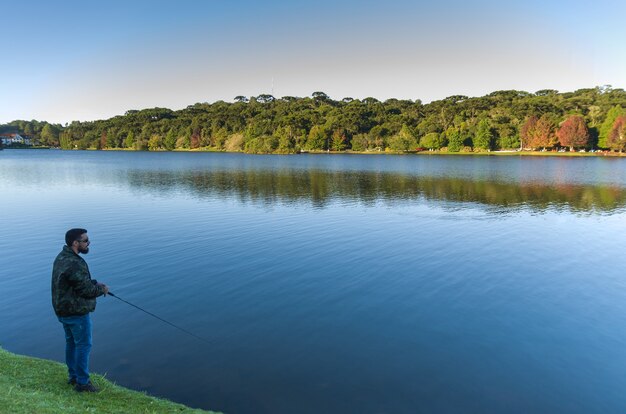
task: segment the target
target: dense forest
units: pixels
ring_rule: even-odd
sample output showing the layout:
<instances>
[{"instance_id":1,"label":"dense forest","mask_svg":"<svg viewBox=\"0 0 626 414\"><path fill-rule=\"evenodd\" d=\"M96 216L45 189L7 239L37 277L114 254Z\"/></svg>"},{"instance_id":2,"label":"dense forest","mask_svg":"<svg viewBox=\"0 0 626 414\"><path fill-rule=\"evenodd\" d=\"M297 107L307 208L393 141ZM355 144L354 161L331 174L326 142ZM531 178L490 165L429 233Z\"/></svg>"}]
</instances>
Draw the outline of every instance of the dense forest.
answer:
<instances>
[{"instance_id":1,"label":"dense forest","mask_svg":"<svg viewBox=\"0 0 626 414\"><path fill-rule=\"evenodd\" d=\"M534 93L513 90L497 91L481 97L454 96L424 104L420 101L391 99L380 101L374 98L334 100L322 91L305 98L285 96L279 99L267 94L254 97L236 96L233 102L198 103L177 111L164 108L129 110L123 115L104 120L81 122L77 121L64 125L35 121L14 121L0 126L0 133L18 132L34 138L42 145L67 149L124 149L151 150L200 149L222 151L242 151L252 153L293 153L303 151L410 151L429 149L451 152L467 152L506 149L551 149L564 147L570 150L605 149L622 152L626 147L626 91L605 86L563 93L553 90L541 90Z\"/></svg>"}]
</instances>

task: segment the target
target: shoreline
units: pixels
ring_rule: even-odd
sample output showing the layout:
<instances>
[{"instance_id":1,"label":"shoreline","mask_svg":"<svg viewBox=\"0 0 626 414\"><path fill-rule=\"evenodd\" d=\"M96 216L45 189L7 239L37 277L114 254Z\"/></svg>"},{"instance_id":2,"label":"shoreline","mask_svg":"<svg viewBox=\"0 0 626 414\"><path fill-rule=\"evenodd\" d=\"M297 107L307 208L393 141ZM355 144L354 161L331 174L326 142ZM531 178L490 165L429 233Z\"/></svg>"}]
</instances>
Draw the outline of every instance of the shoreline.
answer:
<instances>
[{"instance_id":1,"label":"shoreline","mask_svg":"<svg viewBox=\"0 0 626 414\"><path fill-rule=\"evenodd\" d=\"M99 150L95 148L90 148L82 150L76 149L64 149L48 147L34 147L28 148L22 147L18 148L4 147L3 150L33 150L78 151L141 152L154 153L181 152L201 152L224 153L238 153L254 155L301 155L305 154L320 155L334 155L345 154L368 155L397 155L438 156L512 156L561 157L622 157L626 156L626 152L622 153L608 151L582 152L536 151L502 150L471 152L451 152L435 150L431 151L354 151L350 150L338 151L314 151L310 150L291 153L247 153L243 151L229 151L210 148L184 149L179 148L172 150L158 150L154 151L119 148L110 148Z\"/></svg>"},{"instance_id":2,"label":"shoreline","mask_svg":"<svg viewBox=\"0 0 626 414\"><path fill-rule=\"evenodd\" d=\"M216 412L193 408L162 398L151 396L144 392L129 389L118 385L99 374L92 374L92 381L100 389L100 393L77 393L67 382L67 369L65 365L55 361L11 353L0 346L0 413L38 413L42 412L56 414L94 412L126 413L133 412L168 413L172 412L206 414L221 414Z\"/></svg>"}]
</instances>

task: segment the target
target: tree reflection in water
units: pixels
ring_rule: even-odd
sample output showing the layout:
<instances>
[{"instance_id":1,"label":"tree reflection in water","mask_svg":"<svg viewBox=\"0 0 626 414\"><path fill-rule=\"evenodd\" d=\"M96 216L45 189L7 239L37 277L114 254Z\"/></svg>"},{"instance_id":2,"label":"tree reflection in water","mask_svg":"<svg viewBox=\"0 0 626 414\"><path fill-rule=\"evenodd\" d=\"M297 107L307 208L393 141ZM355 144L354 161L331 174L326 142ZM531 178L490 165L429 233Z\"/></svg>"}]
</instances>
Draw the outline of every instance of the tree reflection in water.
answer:
<instances>
[{"instance_id":1,"label":"tree reflection in water","mask_svg":"<svg viewBox=\"0 0 626 414\"><path fill-rule=\"evenodd\" d=\"M369 205L379 202L398 203L423 199L438 202L477 203L507 211L529 208L534 211L541 211L551 208L562 208L580 212L599 212L610 213L623 209L626 204L626 189L618 186L585 184L567 184L561 183L552 185L540 182L515 182L480 180L458 177L420 176L385 172L304 170L171 171L129 170L127 179L134 189L155 190L162 192L182 190L191 192L198 197L235 197L242 201L264 204L276 204L309 203L321 209L330 203L344 200Z\"/></svg>"}]
</instances>

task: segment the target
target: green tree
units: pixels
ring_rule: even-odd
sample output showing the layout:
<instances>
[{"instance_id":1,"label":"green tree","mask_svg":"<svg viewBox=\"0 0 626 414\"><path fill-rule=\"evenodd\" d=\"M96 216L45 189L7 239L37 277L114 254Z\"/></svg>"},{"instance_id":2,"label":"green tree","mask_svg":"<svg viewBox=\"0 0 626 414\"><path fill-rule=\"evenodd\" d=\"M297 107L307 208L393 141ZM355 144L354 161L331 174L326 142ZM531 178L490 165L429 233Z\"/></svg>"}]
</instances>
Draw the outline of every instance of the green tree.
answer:
<instances>
[{"instance_id":1,"label":"green tree","mask_svg":"<svg viewBox=\"0 0 626 414\"><path fill-rule=\"evenodd\" d=\"M391 137L388 141L388 146L390 150L397 151L406 151L417 148L417 140L414 133L411 128L407 124L403 124L399 132Z\"/></svg>"},{"instance_id":2,"label":"green tree","mask_svg":"<svg viewBox=\"0 0 626 414\"><path fill-rule=\"evenodd\" d=\"M353 137L351 141L351 147L353 151L364 151L370 148L370 140L367 134L358 134L354 136Z\"/></svg>"},{"instance_id":3,"label":"green tree","mask_svg":"<svg viewBox=\"0 0 626 414\"><path fill-rule=\"evenodd\" d=\"M347 140L346 133L344 129L340 128L340 129L335 130L332 135L332 150L335 151L344 151L347 146Z\"/></svg>"},{"instance_id":4,"label":"green tree","mask_svg":"<svg viewBox=\"0 0 626 414\"><path fill-rule=\"evenodd\" d=\"M326 93L319 91L312 93L312 96L316 101L325 102L330 100L329 96Z\"/></svg>"},{"instance_id":5,"label":"green tree","mask_svg":"<svg viewBox=\"0 0 626 414\"><path fill-rule=\"evenodd\" d=\"M65 131L61 133L60 140L60 145L62 149L67 150L73 149L73 145L72 141L71 134L69 131Z\"/></svg>"},{"instance_id":6,"label":"green tree","mask_svg":"<svg viewBox=\"0 0 626 414\"><path fill-rule=\"evenodd\" d=\"M432 132L425 135L420 141L420 146L430 149L438 149L442 148L445 144L445 135L437 132Z\"/></svg>"},{"instance_id":7,"label":"green tree","mask_svg":"<svg viewBox=\"0 0 626 414\"><path fill-rule=\"evenodd\" d=\"M24 134L24 135L31 136L35 133L34 129L31 123L29 122L25 124L22 129Z\"/></svg>"},{"instance_id":8,"label":"green tree","mask_svg":"<svg viewBox=\"0 0 626 414\"><path fill-rule=\"evenodd\" d=\"M496 128L496 148L505 149L512 149L520 147L520 143L516 128L510 124L499 124Z\"/></svg>"},{"instance_id":9,"label":"green tree","mask_svg":"<svg viewBox=\"0 0 626 414\"><path fill-rule=\"evenodd\" d=\"M149 150L148 143L149 143L149 139L139 138L135 143L135 149L139 151L144 151Z\"/></svg>"},{"instance_id":10,"label":"green tree","mask_svg":"<svg viewBox=\"0 0 626 414\"><path fill-rule=\"evenodd\" d=\"M248 153L263 154L271 153L278 148L278 139L274 136L262 136L253 138L252 138L245 142L244 148L244 152Z\"/></svg>"},{"instance_id":11,"label":"green tree","mask_svg":"<svg viewBox=\"0 0 626 414\"><path fill-rule=\"evenodd\" d=\"M587 115L589 118L591 122L590 121L590 126L594 128L597 127L598 122L601 115L601 109L599 106L595 105L591 105L588 107L588 111Z\"/></svg>"},{"instance_id":12,"label":"green tree","mask_svg":"<svg viewBox=\"0 0 626 414\"><path fill-rule=\"evenodd\" d=\"M59 143L58 133L55 128L52 127L52 125L46 123L41 132L40 137L41 143L48 146L57 147Z\"/></svg>"},{"instance_id":13,"label":"green tree","mask_svg":"<svg viewBox=\"0 0 626 414\"><path fill-rule=\"evenodd\" d=\"M173 129L169 129L164 139L163 144L164 148L169 151L175 149L176 145L176 135Z\"/></svg>"},{"instance_id":14,"label":"green tree","mask_svg":"<svg viewBox=\"0 0 626 414\"><path fill-rule=\"evenodd\" d=\"M77 142L78 148L82 150L92 148L96 148L96 144L99 142L99 138L96 134L96 131L92 130L87 130L83 135Z\"/></svg>"},{"instance_id":15,"label":"green tree","mask_svg":"<svg viewBox=\"0 0 626 414\"><path fill-rule=\"evenodd\" d=\"M159 134L153 134L148 141L148 150L152 151L156 151L161 149L163 146L163 139L161 135Z\"/></svg>"},{"instance_id":16,"label":"green tree","mask_svg":"<svg viewBox=\"0 0 626 414\"><path fill-rule=\"evenodd\" d=\"M504 149L519 149L520 145L520 141L518 136L513 133L509 135L500 135L497 141L498 145L499 148Z\"/></svg>"},{"instance_id":17,"label":"green tree","mask_svg":"<svg viewBox=\"0 0 626 414\"><path fill-rule=\"evenodd\" d=\"M473 140L474 147L481 150L491 150L493 147L493 133L489 121L486 119L482 119L478 124L476 134Z\"/></svg>"},{"instance_id":18,"label":"green tree","mask_svg":"<svg viewBox=\"0 0 626 414\"><path fill-rule=\"evenodd\" d=\"M308 149L313 150L323 150L327 148L327 134L323 126L319 125L314 125L311 129L309 133L306 145Z\"/></svg>"},{"instance_id":19,"label":"green tree","mask_svg":"<svg viewBox=\"0 0 626 414\"><path fill-rule=\"evenodd\" d=\"M133 131L129 131L124 141L124 144L125 148L131 149L134 148L135 144L135 137Z\"/></svg>"},{"instance_id":20,"label":"green tree","mask_svg":"<svg viewBox=\"0 0 626 414\"><path fill-rule=\"evenodd\" d=\"M176 141L176 148L183 149L189 149L190 147L190 136L186 133L184 133L178 137Z\"/></svg>"},{"instance_id":21,"label":"green tree","mask_svg":"<svg viewBox=\"0 0 626 414\"><path fill-rule=\"evenodd\" d=\"M460 131L458 127L451 127L446 130L446 135L448 142L448 152L459 152L463 147L463 138Z\"/></svg>"},{"instance_id":22,"label":"green tree","mask_svg":"<svg viewBox=\"0 0 626 414\"><path fill-rule=\"evenodd\" d=\"M111 128L107 130L107 147L110 148L120 148L121 146L119 132L120 131L116 128Z\"/></svg>"},{"instance_id":23,"label":"green tree","mask_svg":"<svg viewBox=\"0 0 626 414\"><path fill-rule=\"evenodd\" d=\"M220 128L213 132L211 139L212 143L212 144L216 149L220 149L220 150L224 148L224 145L228 137L228 132L226 128Z\"/></svg>"},{"instance_id":24,"label":"green tree","mask_svg":"<svg viewBox=\"0 0 626 414\"><path fill-rule=\"evenodd\" d=\"M147 149L147 144L149 140L153 133L153 125L149 122L144 124L142 128L138 138L135 139L135 149Z\"/></svg>"},{"instance_id":25,"label":"green tree","mask_svg":"<svg viewBox=\"0 0 626 414\"><path fill-rule=\"evenodd\" d=\"M608 112L605 119L600 126L599 132L598 143L598 148L608 148L608 138L613 128L615 121L619 116L624 114L624 109L619 105L614 105Z\"/></svg>"},{"instance_id":26,"label":"green tree","mask_svg":"<svg viewBox=\"0 0 626 414\"><path fill-rule=\"evenodd\" d=\"M278 141L277 152L285 154L291 153L295 153L295 138L293 132L292 126L286 126L284 127L280 127L274 132L274 136Z\"/></svg>"},{"instance_id":27,"label":"green tree","mask_svg":"<svg viewBox=\"0 0 626 414\"><path fill-rule=\"evenodd\" d=\"M384 125L375 125L369 132L370 141L374 147L380 150L384 146L387 139L391 133L389 129Z\"/></svg>"}]
</instances>

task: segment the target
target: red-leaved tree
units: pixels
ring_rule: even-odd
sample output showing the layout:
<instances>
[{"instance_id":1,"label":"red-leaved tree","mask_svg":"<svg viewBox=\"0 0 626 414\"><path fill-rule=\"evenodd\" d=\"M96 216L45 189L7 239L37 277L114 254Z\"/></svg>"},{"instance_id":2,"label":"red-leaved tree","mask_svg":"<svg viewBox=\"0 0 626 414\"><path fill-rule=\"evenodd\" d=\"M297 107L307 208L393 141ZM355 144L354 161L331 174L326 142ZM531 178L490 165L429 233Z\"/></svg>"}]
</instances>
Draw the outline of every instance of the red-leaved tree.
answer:
<instances>
[{"instance_id":1,"label":"red-leaved tree","mask_svg":"<svg viewBox=\"0 0 626 414\"><path fill-rule=\"evenodd\" d=\"M558 139L561 145L569 147L571 152L576 147L584 147L588 145L590 137L589 131L582 116L578 115L572 115L562 123L557 133Z\"/></svg>"},{"instance_id":2,"label":"red-leaved tree","mask_svg":"<svg viewBox=\"0 0 626 414\"><path fill-rule=\"evenodd\" d=\"M608 147L616 151L623 152L626 148L626 115L621 115L617 117L607 138Z\"/></svg>"},{"instance_id":3,"label":"red-leaved tree","mask_svg":"<svg viewBox=\"0 0 626 414\"><path fill-rule=\"evenodd\" d=\"M200 139L201 137L200 132L197 128L196 130L193 130L191 135L190 142L190 146L192 149L196 149L200 147Z\"/></svg>"}]
</instances>

